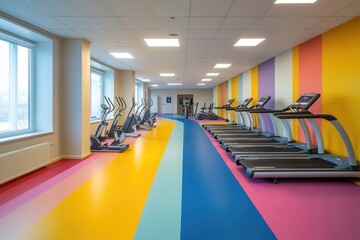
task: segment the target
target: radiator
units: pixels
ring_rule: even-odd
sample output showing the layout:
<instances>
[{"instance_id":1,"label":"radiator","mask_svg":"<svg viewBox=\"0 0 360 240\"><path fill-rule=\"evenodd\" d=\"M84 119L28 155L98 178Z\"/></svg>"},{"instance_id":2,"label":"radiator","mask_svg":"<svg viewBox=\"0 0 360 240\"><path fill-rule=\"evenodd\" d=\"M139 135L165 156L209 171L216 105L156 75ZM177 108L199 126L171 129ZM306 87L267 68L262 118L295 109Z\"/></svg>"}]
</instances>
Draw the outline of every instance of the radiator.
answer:
<instances>
[{"instance_id":1,"label":"radiator","mask_svg":"<svg viewBox=\"0 0 360 240\"><path fill-rule=\"evenodd\" d=\"M47 165L50 161L50 142L45 142L40 144L39 144L0 154L0 184L1 184L15 178L35 170L39 168Z\"/></svg>"}]
</instances>

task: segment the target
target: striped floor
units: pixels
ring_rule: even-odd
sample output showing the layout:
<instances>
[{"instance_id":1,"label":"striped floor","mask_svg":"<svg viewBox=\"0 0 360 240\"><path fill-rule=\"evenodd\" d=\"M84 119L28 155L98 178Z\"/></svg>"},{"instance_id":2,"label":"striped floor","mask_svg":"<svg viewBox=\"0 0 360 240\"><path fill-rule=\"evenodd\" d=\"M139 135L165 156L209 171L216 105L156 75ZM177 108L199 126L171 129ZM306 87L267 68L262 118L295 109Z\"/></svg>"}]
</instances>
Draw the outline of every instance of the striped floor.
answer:
<instances>
[{"instance_id":1,"label":"striped floor","mask_svg":"<svg viewBox=\"0 0 360 240\"><path fill-rule=\"evenodd\" d=\"M0 186L0 239L139 239L143 240L204 239L360 239L360 231L356 231L357 218L360 214L360 189L358 185L341 181L307 180L283 180L276 186L269 181L249 179L245 175L242 168L235 165L227 153L195 121L172 115L158 121L157 127L135 140L128 150L122 154L106 153L97 153L82 161L64 160L7 184Z\"/></svg>"}]
</instances>

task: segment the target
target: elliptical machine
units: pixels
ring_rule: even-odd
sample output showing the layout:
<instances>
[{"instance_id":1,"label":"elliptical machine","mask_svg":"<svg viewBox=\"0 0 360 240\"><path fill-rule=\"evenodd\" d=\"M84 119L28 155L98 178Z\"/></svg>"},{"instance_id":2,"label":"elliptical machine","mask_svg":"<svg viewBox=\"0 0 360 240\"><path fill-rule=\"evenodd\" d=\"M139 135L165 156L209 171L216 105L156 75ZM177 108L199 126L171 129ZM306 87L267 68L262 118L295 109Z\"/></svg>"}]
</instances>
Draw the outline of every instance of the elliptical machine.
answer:
<instances>
[{"instance_id":1,"label":"elliptical machine","mask_svg":"<svg viewBox=\"0 0 360 240\"><path fill-rule=\"evenodd\" d=\"M117 124L122 112L127 108L126 102L124 101L122 97L115 97L116 100L118 104L118 108L116 110L114 115L114 119L111 125L110 129L108 133L108 138L115 138L115 141L110 145L116 145L120 144L125 141L125 138L126 136L123 130L121 125L117 125ZM108 98L108 102L110 103L112 109L116 108L110 98Z\"/></svg>"},{"instance_id":2,"label":"elliptical machine","mask_svg":"<svg viewBox=\"0 0 360 240\"><path fill-rule=\"evenodd\" d=\"M109 107L110 103L109 98L105 97L104 97L108 105L106 104L101 104L102 111L102 115L101 120L95 134L90 136L91 150L93 152L120 152L118 153L125 151L129 146L129 144L119 144L115 141L119 140L115 138L115 140L110 144L106 143L102 144L101 142L107 139L108 134L107 127L109 123L106 120L107 115L113 111L114 111L114 108ZM103 136L102 134L105 130L105 135ZM115 135L117 138L117 133L115 130Z\"/></svg>"},{"instance_id":3,"label":"elliptical machine","mask_svg":"<svg viewBox=\"0 0 360 240\"><path fill-rule=\"evenodd\" d=\"M132 137L139 137L141 134L137 131L138 127L138 123L137 123L135 115L132 112L136 105L134 98L132 99L133 103L131 108L128 113L127 117L122 127L122 131L124 132L125 136Z\"/></svg>"}]
</instances>

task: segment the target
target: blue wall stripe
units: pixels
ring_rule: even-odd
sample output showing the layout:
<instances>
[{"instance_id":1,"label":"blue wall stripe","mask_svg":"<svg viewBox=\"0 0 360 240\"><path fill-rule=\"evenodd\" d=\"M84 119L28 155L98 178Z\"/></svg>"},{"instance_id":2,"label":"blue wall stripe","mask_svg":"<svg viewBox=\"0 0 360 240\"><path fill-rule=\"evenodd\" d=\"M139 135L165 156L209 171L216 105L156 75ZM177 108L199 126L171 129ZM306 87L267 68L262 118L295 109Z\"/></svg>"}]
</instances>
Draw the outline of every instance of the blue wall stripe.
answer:
<instances>
[{"instance_id":1,"label":"blue wall stripe","mask_svg":"<svg viewBox=\"0 0 360 240\"><path fill-rule=\"evenodd\" d=\"M181 215L182 183L183 149L183 123L176 121L176 124L174 128L165 151L155 178L136 231L134 239L142 240L147 239L154 239L158 240L167 239L180 239Z\"/></svg>"}]
</instances>

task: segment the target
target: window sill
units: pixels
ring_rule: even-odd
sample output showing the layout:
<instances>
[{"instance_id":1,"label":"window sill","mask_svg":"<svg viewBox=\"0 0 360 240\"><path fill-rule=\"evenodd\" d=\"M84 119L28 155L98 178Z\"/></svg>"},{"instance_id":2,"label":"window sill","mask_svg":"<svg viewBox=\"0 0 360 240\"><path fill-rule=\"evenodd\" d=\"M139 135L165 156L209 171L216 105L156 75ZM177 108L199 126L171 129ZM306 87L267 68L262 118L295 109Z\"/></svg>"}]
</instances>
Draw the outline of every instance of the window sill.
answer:
<instances>
[{"instance_id":1,"label":"window sill","mask_svg":"<svg viewBox=\"0 0 360 240\"><path fill-rule=\"evenodd\" d=\"M24 134L8 137L0 138L0 143L6 143L15 142L15 141L28 139L36 137L48 135L54 133L51 131L49 132L37 132Z\"/></svg>"}]
</instances>

